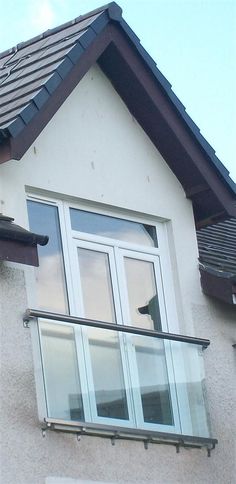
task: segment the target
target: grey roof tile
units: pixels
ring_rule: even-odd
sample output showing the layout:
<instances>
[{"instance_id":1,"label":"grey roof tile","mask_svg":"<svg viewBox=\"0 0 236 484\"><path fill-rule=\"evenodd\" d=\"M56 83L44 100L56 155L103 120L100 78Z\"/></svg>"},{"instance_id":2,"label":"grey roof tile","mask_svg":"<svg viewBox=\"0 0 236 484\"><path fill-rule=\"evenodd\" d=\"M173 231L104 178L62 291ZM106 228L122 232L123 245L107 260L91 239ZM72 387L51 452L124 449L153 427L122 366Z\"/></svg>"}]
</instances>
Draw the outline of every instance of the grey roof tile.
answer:
<instances>
[{"instance_id":1,"label":"grey roof tile","mask_svg":"<svg viewBox=\"0 0 236 484\"><path fill-rule=\"evenodd\" d=\"M22 83L22 79L19 79L10 86L6 86L1 89L1 91L0 102L2 107L13 99L20 97L26 92L33 93L37 91L39 87L41 87L43 83L48 77L48 75L47 75L43 77L38 77L36 80L32 81L30 76L29 75L25 81L26 81L23 85ZM10 87L11 89L8 88Z\"/></svg>"},{"instance_id":2,"label":"grey roof tile","mask_svg":"<svg viewBox=\"0 0 236 484\"><path fill-rule=\"evenodd\" d=\"M11 112L14 111L22 106L26 105L32 98L32 93L26 92L23 94L18 98L12 98L11 101L8 102L7 107L3 116L5 116L9 113L11 118ZM0 123L2 119L2 116L0 113ZM34 95L38 90L38 88L35 92L34 90Z\"/></svg>"},{"instance_id":3,"label":"grey roof tile","mask_svg":"<svg viewBox=\"0 0 236 484\"><path fill-rule=\"evenodd\" d=\"M16 108L9 112L1 114L0 117L0 122L1 126L4 125L10 124L11 121L16 118L20 116L19 113L19 107L16 107ZM20 106L21 108L24 107L24 104Z\"/></svg>"},{"instance_id":4,"label":"grey roof tile","mask_svg":"<svg viewBox=\"0 0 236 484\"><path fill-rule=\"evenodd\" d=\"M236 219L233 218L226 221L207 227L201 229L197 231L197 235L199 251L199 261L208 267L236 275Z\"/></svg>"},{"instance_id":5,"label":"grey roof tile","mask_svg":"<svg viewBox=\"0 0 236 484\"><path fill-rule=\"evenodd\" d=\"M33 115L44 103L48 97L52 93L73 67L86 47L96 38L96 32L87 28L104 13L100 11L87 17L81 17L76 21L69 22L63 26L47 31L43 34L27 42L20 44L15 48L7 52L0 55L0 129L5 129L10 122L18 116L22 117L26 125L33 116ZM36 97L33 108L26 105ZM103 25L105 25L104 16L103 17ZM106 21L108 21L107 14Z\"/></svg>"}]
</instances>

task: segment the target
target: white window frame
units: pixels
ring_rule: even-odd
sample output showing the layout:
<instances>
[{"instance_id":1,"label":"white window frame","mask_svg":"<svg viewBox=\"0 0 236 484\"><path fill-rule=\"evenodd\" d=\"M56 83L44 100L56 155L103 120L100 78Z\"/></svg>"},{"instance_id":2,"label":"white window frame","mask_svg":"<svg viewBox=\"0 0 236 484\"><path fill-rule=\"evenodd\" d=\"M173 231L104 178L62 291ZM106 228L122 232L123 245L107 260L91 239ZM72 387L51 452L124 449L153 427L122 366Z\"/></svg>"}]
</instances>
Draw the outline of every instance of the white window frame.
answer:
<instances>
[{"instance_id":1,"label":"white window frame","mask_svg":"<svg viewBox=\"0 0 236 484\"><path fill-rule=\"evenodd\" d=\"M79 312L75 288L78 284L79 277L77 271L77 284L75 284L75 271L73 267L78 271L78 260L76 256L76 246L91 247L95 248L96 244L100 244L104 248L113 248L115 252L119 249L130 257L139 255L140 259L154 262L159 282L158 287L164 288L160 303L162 326L163 331L169 331L173 333L178 333L179 329L173 281L171 274L171 267L167 229L165 221L160 222L151 218L117 210L101 207L99 205L77 204L47 197L36 196L29 193L28 199L39 203L57 206L59 218L67 289L69 310L71 315L78 316ZM91 212L136 222L155 226L157 234L158 247L143 246L119 240L72 230L70 218L70 208ZM95 410L95 400L91 403L83 401L85 414L91 421L108 425L119 425L161 431L180 433L180 424L174 387L174 375L171 369L170 351L167 351L169 362L167 361L169 381L171 392L171 399L174 415L177 421L176 426L169 426L145 423L141 415L140 403L135 402L136 411L134 413L132 398L130 394L128 381L125 382L128 408L129 410L130 420L122 421L98 417ZM32 325L33 347L36 364L36 381L40 420L45 418L47 408L45 383L43 379L42 365L40 369L39 359L41 361L39 338L37 324ZM121 323L122 318L118 307L116 307L117 322ZM92 386L91 366L88 371L90 383ZM82 375L81 386L85 385L84 369ZM81 333L81 328L75 328L75 334ZM166 348L170 347L170 342L164 341ZM118 279L123 276L118 269ZM128 296L122 291L124 301ZM77 336L76 348L80 344ZM127 318L126 325L130 323ZM87 363L86 353L84 359ZM127 307L127 299L124 306ZM126 358L123 353L122 358Z\"/></svg>"}]
</instances>

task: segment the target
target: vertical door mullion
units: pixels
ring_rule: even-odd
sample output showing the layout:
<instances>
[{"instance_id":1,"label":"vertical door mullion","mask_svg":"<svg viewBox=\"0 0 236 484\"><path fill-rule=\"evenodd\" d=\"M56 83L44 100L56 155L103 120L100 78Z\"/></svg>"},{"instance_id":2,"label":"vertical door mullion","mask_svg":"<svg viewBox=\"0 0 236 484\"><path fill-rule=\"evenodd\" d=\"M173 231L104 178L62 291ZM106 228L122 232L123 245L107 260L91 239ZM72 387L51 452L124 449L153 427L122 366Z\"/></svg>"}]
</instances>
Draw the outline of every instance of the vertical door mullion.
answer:
<instances>
[{"instance_id":1,"label":"vertical door mullion","mask_svg":"<svg viewBox=\"0 0 236 484\"><path fill-rule=\"evenodd\" d=\"M130 387L132 396L132 401L135 424L138 428L143 420L143 414L142 409L141 398L139 390L139 381L136 360L135 345L133 344L133 340L134 336L130 334L125 335L126 356L128 365L128 378L130 383ZM118 283L120 291L120 298L122 306L123 321L125 325L130 325L131 323L129 311L128 291L125 273L124 264L122 253L122 249L116 247L116 255L117 271Z\"/></svg>"},{"instance_id":2,"label":"vertical door mullion","mask_svg":"<svg viewBox=\"0 0 236 484\"><path fill-rule=\"evenodd\" d=\"M165 357L167 368L168 377L170 389L171 401L173 411L174 421L174 431L179 434L181 431L180 417L179 410L177 394L177 390L176 386L172 353L172 346L170 341L163 340L165 351ZM168 328L169 326L167 318L166 293L164 295L163 281L162 279L160 258L156 257L153 262L154 262L154 267L157 287L160 309L162 329L165 332L169 332Z\"/></svg>"},{"instance_id":3,"label":"vertical door mullion","mask_svg":"<svg viewBox=\"0 0 236 484\"><path fill-rule=\"evenodd\" d=\"M125 364L124 369L127 371L124 371L124 377L126 378L126 382L129 406L130 418L134 427L137 427L137 424L135 408L133 384L134 383L131 377L131 363L130 359L132 342L132 335L127 334L123 333L119 333L120 343L121 341L122 358ZM119 323L120 324L128 325L127 312L127 306L126 293L124 289L125 280L123 276L121 263L120 256L120 250L116 245L114 248L114 254L116 271L117 283L119 299L120 307L120 311L121 317Z\"/></svg>"},{"instance_id":4,"label":"vertical door mullion","mask_svg":"<svg viewBox=\"0 0 236 484\"><path fill-rule=\"evenodd\" d=\"M109 265L112 288L114 308L116 317L116 322L121 323L122 319L116 274L113 249L112 247L85 241L74 240L74 253L77 260L73 262L74 272L74 288L79 289L81 295L79 304L77 304L76 313L85 318L85 313L82 298L82 289L77 248L82 248L107 254L109 259ZM91 414L91 421L108 423L108 418L98 416L95 396L95 392L93 380L93 375L90 355L88 335L87 336L86 326L83 329L83 345L86 365L85 363ZM129 388L129 383L127 379L127 373L123 339L123 335L118 332L118 338L121 355L123 374L128 408L129 418L127 421L128 425L132 425L132 413L130 400L131 400ZM109 419L109 423L115 424L117 423L116 419ZM119 423L125 425L126 421L120 420Z\"/></svg>"}]
</instances>

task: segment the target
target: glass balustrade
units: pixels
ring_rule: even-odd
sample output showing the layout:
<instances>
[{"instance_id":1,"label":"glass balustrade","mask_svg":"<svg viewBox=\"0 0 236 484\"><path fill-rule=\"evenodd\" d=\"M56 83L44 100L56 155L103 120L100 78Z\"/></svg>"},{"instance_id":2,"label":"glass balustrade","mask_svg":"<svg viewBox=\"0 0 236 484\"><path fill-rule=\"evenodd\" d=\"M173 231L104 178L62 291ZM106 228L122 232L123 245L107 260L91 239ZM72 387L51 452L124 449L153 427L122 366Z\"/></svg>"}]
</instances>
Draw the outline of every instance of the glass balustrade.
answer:
<instances>
[{"instance_id":1,"label":"glass balustrade","mask_svg":"<svg viewBox=\"0 0 236 484\"><path fill-rule=\"evenodd\" d=\"M67 321L71 319L67 316L65 322L61 316L60 321L52 320L48 318L38 319L40 350L47 408L47 417L70 422L85 422L127 428L169 433L206 438L210 437L206 406L205 383L203 364L203 347L201 340L162 333L108 323L76 319L76 324Z\"/></svg>"}]
</instances>

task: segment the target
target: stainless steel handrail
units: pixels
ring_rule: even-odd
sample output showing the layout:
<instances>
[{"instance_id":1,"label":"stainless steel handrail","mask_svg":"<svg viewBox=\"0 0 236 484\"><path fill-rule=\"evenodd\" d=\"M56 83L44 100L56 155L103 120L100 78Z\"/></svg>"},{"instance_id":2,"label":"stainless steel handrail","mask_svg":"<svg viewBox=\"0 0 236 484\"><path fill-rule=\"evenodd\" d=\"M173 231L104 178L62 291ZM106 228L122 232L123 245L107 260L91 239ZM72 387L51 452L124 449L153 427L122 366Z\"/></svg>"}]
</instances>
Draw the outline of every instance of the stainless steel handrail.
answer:
<instances>
[{"instance_id":1,"label":"stainless steel handrail","mask_svg":"<svg viewBox=\"0 0 236 484\"><path fill-rule=\"evenodd\" d=\"M27 309L23 317L24 323L28 323L31 320L37 318L76 324L78 325L92 327L109 330L128 333L137 335L150 337L169 340L181 342L194 344L202 346L203 348L207 348L210 343L209 339L197 338L195 337L177 334L143 329L137 327L106 322L93 320L62 314L50 312L34 309Z\"/></svg>"}]
</instances>

